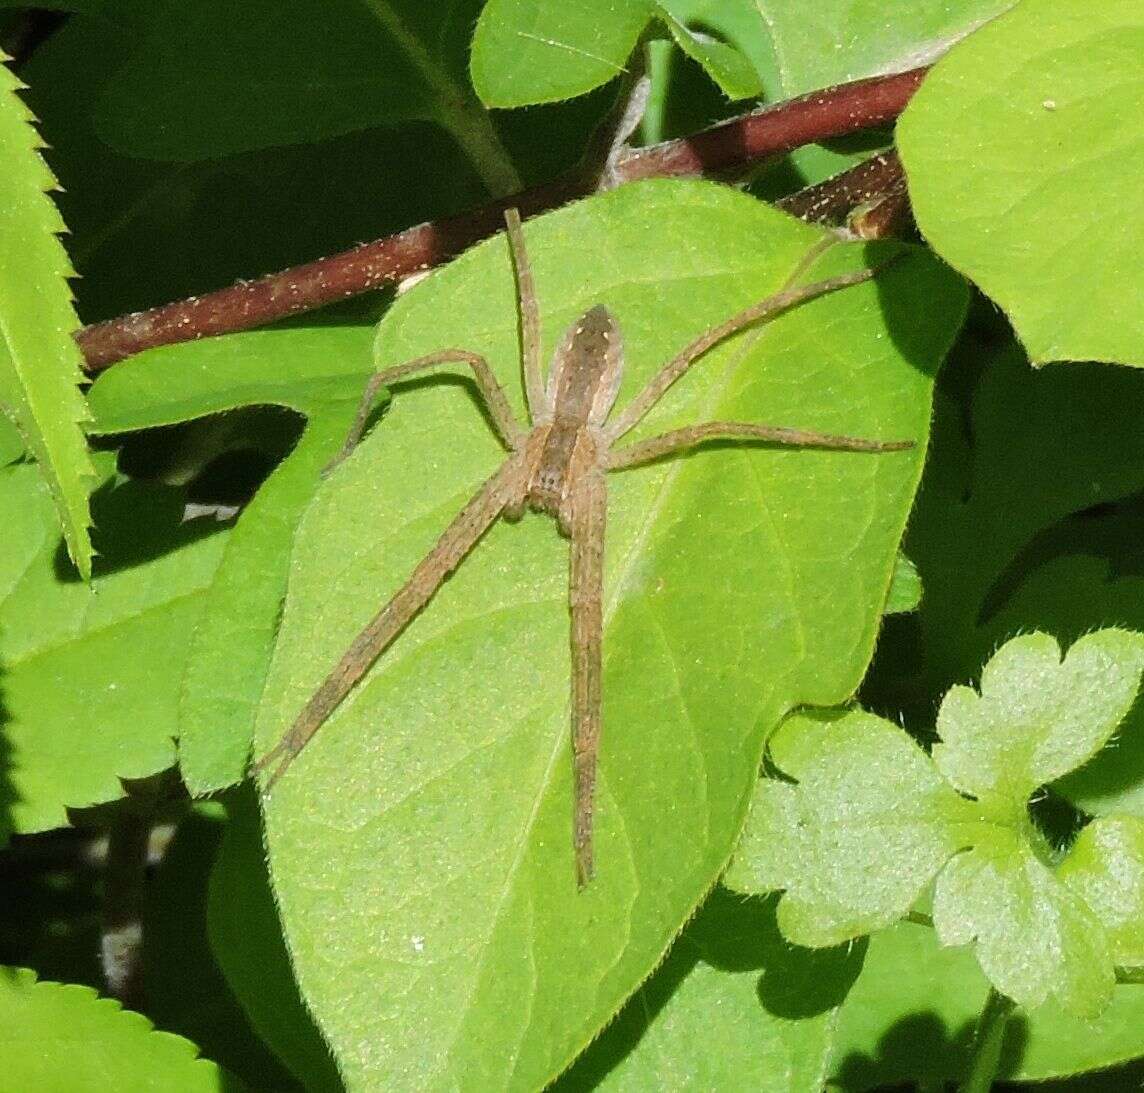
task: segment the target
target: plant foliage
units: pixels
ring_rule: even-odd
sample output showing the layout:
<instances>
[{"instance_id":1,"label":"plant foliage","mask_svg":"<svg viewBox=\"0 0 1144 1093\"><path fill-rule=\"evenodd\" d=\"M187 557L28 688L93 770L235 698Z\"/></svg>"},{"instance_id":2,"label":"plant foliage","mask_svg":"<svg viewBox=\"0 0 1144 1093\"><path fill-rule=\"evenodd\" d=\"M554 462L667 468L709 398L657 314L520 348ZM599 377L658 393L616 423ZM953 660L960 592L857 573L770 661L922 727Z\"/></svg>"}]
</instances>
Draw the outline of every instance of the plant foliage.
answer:
<instances>
[{"instance_id":1,"label":"plant foliage","mask_svg":"<svg viewBox=\"0 0 1144 1093\"><path fill-rule=\"evenodd\" d=\"M963 1081L981 1061L991 1012L1007 1016L996 1077L1036 1083L1118 1065L1109 1088L1137 1089L1144 1058L1144 575L1141 570L1144 374L1143 326L1144 20L1135 0L911 0L895 5L779 0L455 0L298 0L295 4L61 0L50 13L1 0L0 209L0 827L4 836L0 952L6 1088L34 1089L757 1089L796 1093ZM546 365L570 324L597 303L614 312L625 340L621 408L666 359L706 329L787 285L873 267L875 275L720 343L655 408L631 439L720 418L914 443L907 451L845 452L720 443L609 476L595 881L578 892L573 868L567 543L542 515L497 523L264 797L248 778L343 653L504 456L460 365L379 391L361 446L328 476L372 371L449 347L483 353L521 419L521 324L511 258L493 201L524 207ZM643 74L651 81L636 145L675 139L765 105L754 127L795 125L791 152L711 178L622 180L635 157L608 142ZM850 197L840 228L811 222L844 190L826 176L895 145L917 226L891 218L896 182ZM892 133L876 98L904 71L933 64ZM193 295L181 342L156 345L149 307ZM236 311L202 294L349 249L346 255L256 286ZM149 347L81 380L100 330ZM769 203L821 182L802 221ZM293 315L315 282L352 298ZM422 282L366 293L420 264L437 267ZM251 299L280 319L250 330ZM837 101L828 85L871 80ZM429 222L382 247L351 248ZM228 332L200 338L203 314Z\"/></svg>"},{"instance_id":2,"label":"plant foliage","mask_svg":"<svg viewBox=\"0 0 1144 1093\"><path fill-rule=\"evenodd\" d=\"M1100 631L1075 642L1062 661L1055 641L1042 633L1015 638L999 650L982 672L980 693L961 685L947 692L937 718L938 741L928 758L903 731L866 713L852 713L834 722L808 722L804 739L783 746L781 769L798 781L760 780L737 860L726 876L729 884L751 891L785 889L778 911L779 928L795 943L828 947L903 919L932 881L933 924L943 945L974 944L981 969L999 991L1024 1006L1037 1006L1052 993L1065 1009L1084 1017L1098 1016L1111 998L1115 966L1137 966L1144 956L1144 823L1132 816L1104 816L1086 827L1062 859L1028 819L1028 801L1035 788L1054 782L1085 762L1111 737L1136 698L1144 665L1144 638L1133 632Z\"/></svg>"},{"instance_id":3,"label":"plant foliage","mask_svg":"<svg viewBox=\"0 0 1144 1093\"><path fill-rule=\"evenodd\" d=\"M82 576L90 577L92 557L88 498L94 476L83 434L87 416L78 388L80 355L70 333L78 326L67 279L73 272L58 236L65 228L47 193L57 184L40 157L40 138L18 93L21 85L4 63L7 57L0 50L0 156L5 166L0 176L0 411L16 429L21 439L9 438L11 455L26 445L33 453L54 500L69 552Z\"/></svg>"}]
</instances>

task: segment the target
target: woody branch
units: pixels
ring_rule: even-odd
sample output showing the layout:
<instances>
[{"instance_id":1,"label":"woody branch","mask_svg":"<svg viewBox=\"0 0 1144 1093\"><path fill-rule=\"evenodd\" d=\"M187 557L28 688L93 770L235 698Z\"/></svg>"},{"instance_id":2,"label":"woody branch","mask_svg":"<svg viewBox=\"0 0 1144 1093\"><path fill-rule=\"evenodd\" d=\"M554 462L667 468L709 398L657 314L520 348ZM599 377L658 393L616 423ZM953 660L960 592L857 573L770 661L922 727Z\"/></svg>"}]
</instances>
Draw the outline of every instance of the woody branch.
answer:
<instances>
[{"instance_id":1,"label":"woody branch","mask_svg":"<svg viewBox=\"0 0 1144 1093\"><path fill-rule=\"evenodd\" d=\"M420 225L358 247L253 280L84 327L76 335L88 373L95 373L126 357L149 348L249 329L389 285L443 262L502 227L504 208L515 205L528 217L592 191L596 173L586 168L549 184L514 194L469 212ZM812 143L891 123L903 110L928 69L920 68L839 85L757 110L686 137L626 152L611 166L614 181L710 174L725 176L743 172L758 161ZM891 157L857 183L847 180L855 171L814 189L813 196L798 205L796 194L785 202L789 210L808 219L823 219L842 203L902 191L900 165Z\"/></svg>"}]
</instances>

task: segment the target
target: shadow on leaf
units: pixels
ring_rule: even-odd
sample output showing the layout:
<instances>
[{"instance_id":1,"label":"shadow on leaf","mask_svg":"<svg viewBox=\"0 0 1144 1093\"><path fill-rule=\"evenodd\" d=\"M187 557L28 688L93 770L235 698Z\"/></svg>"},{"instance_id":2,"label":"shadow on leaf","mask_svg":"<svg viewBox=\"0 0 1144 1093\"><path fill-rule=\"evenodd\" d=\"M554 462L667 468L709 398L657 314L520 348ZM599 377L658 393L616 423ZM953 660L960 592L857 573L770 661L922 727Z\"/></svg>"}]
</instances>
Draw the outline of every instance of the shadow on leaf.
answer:
<instances>
[{"instance_id":1,"label":"shadow on leaf","mask_svg":"<svg viewBox=\"0 0 1144 1093\"><path fill-rule=\"evenodd\" d=\"M889 1083L911 1079L922 1085L957 1080L964 1077L970 1054L974 1027L972 1022L963 1024L953 1033L937 1012L915 1012L890 1026L880 1038L874 1055L854 1051L836 1065L833 1072L835 1084L847 1093L856 1093ZM999 1074L1010 1075L1017 1071L1028 1040L1028 1025L1024 1016L1018 1015L1011 1019L1006 1029Z\"/></svg>"},{"instance_id":2,"label":"shadow on leaf","mask_svg":"<svg viewBox=\"0 0 1144 1093\"><path fill-rule=\"evenodd\" d=\"M755 982L753 996L765 1014L791 1022L824 1014L841 1003L861 969L866 943L814 951L792 946L780 935L775 920L776 897L744 897L717 886L676 941L660 968L632 997L609 1026L553 1088L561 1093L593 1089L602 1084L616 1068L640 1052L644 1036L660 1017L666 1018L674 997L692 971L702 964L732 977L747 976ZM687 1038L702 1041L706 1030L694 1027Z\"/></svg>"}]
</instances>

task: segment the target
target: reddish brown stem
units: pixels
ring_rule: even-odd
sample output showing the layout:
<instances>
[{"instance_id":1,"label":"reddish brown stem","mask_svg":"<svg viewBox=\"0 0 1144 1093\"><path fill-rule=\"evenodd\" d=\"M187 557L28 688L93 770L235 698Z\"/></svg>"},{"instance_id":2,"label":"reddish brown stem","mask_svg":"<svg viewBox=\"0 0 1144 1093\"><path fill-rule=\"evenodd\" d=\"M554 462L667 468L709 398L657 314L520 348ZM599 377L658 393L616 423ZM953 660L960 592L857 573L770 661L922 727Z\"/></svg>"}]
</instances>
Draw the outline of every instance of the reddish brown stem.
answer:
<instances>
[{"instance_id":1,"label":"reddish brown stem","mask_svg":"<svg viewBox=\"0 0 1144 1093\"><path fill-rule=\"evenodd\" d=\"M808 143L829 139L891 122L901 113L929 69L924 67L893 75L871 78L837 86L774 105L681 139L631 151L621 162L618 169L624 181L653 177L724 173L737 170L764 157L784 153Z\"/></svg>"},{"instance_id":2,"label":"reddish brown stem","mask_svg":"<svg viewBox=\"0 0 1144 1093\"><path fill-rule=\"evenodd\" d=\"M567 182L525 191L464 214L411 227L392 236L254 280L84 327L76 335L89 373L95 373L124 358L145 349L250 329L400 281L411 274L436 266L502 227L505 207L517 207L525 216L549 209L578 195L579 191Z\"/></svg>"},{"instance_id":3,"label":"reddish brown stem","mask_svg":"<svg viewBox=\"0 0 1144 1093\"><path fill-rule=\"evenodd\" d=\"M879 239L891 236L899 236L908 231L914 226L912 211L907 193L903 191L889 194L858 213L850 216L847 226L852 233L862 239Z\"/></svg>"},{"instance_id":4,"label":"reddish brown stem","mask_svg":"<svg viewBox=\"0 0 1144 1093\"><path fill-rule=\"evenodd\" d=\"M516 194L465 214L413 227L392 236L251 281L85 327L76 334L88 371L94 373L143 349L248 329L391 284L444 261L503 226L503 208L516 205L526 215L538 213L590 191L595 180L592 171L580 171L562 181ZM771 106L694 135L628 153L614 168L617 181L744 170L757 160L813 142L888 123L902 111L925 74L925 67L904 73L856 81Z\"/></svg>"},{"instance_id":5,"label":"reddish brown stem","mask_svg":"<svg viewBox=\"0 0 1144 1093\"><path fill-rule=\"evenodd\" d=\"M879 208L897 198L906 199L906 178L897 152L890 150L873 157L829 179L778 200L778 206L795 216L818 223L838 223L856 206L875 202Z\"/></svg>"}]
</instances>

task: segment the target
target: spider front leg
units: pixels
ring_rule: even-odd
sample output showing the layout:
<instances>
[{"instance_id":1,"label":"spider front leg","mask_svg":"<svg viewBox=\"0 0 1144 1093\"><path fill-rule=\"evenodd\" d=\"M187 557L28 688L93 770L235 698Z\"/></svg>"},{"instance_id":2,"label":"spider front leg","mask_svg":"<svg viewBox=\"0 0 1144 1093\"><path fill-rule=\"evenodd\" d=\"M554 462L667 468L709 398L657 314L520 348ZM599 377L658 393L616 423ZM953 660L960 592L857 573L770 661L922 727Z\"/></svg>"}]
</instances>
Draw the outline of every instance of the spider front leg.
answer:
<instances>
[{"instance_id":1,"label":"spider front leg","mask_svg":"<svg viewBox=\"0 0 1144 1093\"><path fill-rule=\"evenodd\" d=\"M466 350L447 349L374 373L368 381L348 434L340 450L322 470L323 477L327 476L353 452L360 441L379 390L414 374L446 364L464 363L472 368L478 390L499 439L509 451L515 450L526 436L518 423L501 386L483 356Z\"/></svg>"},{"instance_id":2,"label":"spider front leg","mask_svg":"<svg viewBox=\"0 0 1144 1093\"><path fill-rule=\"evenodd\" d=\"M681 350L657 373L619 414L607 424L604 438L610 445L635 427L679 379L710 350L733 335L753 325L771 321L789 310L817 298L872 279L879 270L875 268L867 268L798 287L789 286L732 316L704 332ZM821 246L813 249L791 276L796 278L825 247Z\"/></svg>"},{"instance_id":3,"label":"spider front leg","mask_svg":"<svg viewBox=\"0 0 1144 1093\"><path fill-rule=\"evenodd\" d=\"M910 449L916 444L913 440L883 441L822 433L817 431L739 422L714 421L677 429L626 447L609 451L606 465L608 470L618 470L689 450L709 440L757 440L787 447L864 452L886 452Z\"/></svg>"},{"instance_id":4,"label":"spider front leg","mask_svg":"<svg viewBox=\"0 0 1144 1093\"><path fill-rule=\"evenodd\" d=\"M518 309L521 325L521 359L526 399L530 421L535 424L539 418L551 413L552 408L548 401L541 371L540 352L539 311L534 280L525 242L519 212L514 206L505 209L506 234L509 242L516 284Z\"/></svg>"},{"instance_id":5,"label":"spider front leg","mask_svg":"<svg viewBox=\"0 0 1144 1093\"><path fill-rule=\"evenodd\" d=\"M523 455L509 457L495 474L487 480L446 529L403 586L358 635L276 745L252 766L255 777L270 769L264 788L267 793L373 664L436 593L447 578L508 506L518 504L527 481Z\"/></svg>"}]
</instances>

